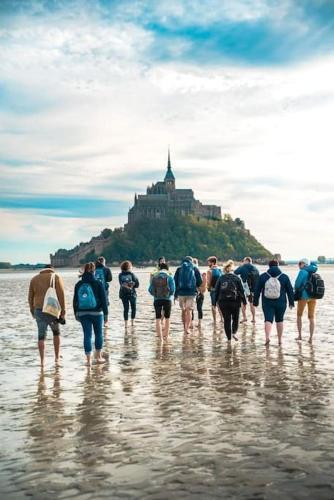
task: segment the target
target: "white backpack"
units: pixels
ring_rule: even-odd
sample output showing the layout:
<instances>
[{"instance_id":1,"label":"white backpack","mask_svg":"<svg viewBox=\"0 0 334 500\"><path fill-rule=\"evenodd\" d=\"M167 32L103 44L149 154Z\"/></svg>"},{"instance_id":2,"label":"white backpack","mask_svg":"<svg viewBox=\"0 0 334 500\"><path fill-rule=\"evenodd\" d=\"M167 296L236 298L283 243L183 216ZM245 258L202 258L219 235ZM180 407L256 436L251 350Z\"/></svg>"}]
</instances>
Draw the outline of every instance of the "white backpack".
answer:
<instances>
[{"instance_id":1,"label":"white backpack","mask_svg":"<svg viewBox=\"0 0 334 500\"><path fill-rule=\"evenodd\" d=\"M251 295L251 292L247 281L243 282L240 276L240 278L241 282L243 287L245 296L248 297Z\"/></svg>"},{"instance_id":2,"label":"white backpack","mask_svg":"<svg viewBox=\"0 0 334 500\"><path fill-rule=\"evenodd\" d=\"M282 275L282 273L278 276L277 277L273 277L268 273L267 273L269 277L265 284L264 291L264 297L268 299L277 299L280 297L281 291L281 284L278 278Z\"/></svg>"},{"instance_id":3,"label":"white backpack","mask_svg":"<svg viewBox=\"0 0 334 500\"><path fill-rule=\"evenodd\" d=\"M42 312L48 314L57 318L59 318L61 312L61 308L57 295L55 287L55 280L56 276L55 273L52 273L50 282L50 286L46 292L44 299Z\"/></svg>"}]
</instances>

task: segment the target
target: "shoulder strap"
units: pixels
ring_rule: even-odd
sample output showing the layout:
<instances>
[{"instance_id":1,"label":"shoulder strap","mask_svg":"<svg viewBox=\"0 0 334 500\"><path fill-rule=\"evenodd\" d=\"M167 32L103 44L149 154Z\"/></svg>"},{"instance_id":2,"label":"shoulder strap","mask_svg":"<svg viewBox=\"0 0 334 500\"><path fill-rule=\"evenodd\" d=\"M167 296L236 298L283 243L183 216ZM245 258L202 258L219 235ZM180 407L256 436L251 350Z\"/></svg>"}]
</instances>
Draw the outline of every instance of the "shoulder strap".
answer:
<instances>
[{"instance_id":1,"label":"shoulder strap","mask_svg":"<svg viewBox=\"0 0 334 500\"><path fill-rule=\"evenodd\" d=\"M55 273L51 273L50 286L50 287L55 288L55 281L56 275Z\"/></svg>"}]
</instances>

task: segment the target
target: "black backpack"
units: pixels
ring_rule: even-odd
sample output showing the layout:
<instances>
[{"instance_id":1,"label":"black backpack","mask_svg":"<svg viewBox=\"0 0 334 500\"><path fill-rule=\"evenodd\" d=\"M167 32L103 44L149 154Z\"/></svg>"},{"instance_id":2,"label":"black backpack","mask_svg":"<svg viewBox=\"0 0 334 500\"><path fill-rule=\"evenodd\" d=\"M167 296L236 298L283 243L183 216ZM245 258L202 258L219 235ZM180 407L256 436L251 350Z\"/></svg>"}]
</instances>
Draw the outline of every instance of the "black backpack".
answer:
<instances>
[{"instance_id":1,"label":"black backpack","mask_svg":"<svg viewBox=\"0 0 334 500\"><path fill-rule=\"evenodd\" d=\"M310 273L307 281L305 284L305 290L309 296L310 298L317 299L322 299L324 296L325 290L325 286L324 281L318 273Z\"/></svg>"},{"instance_id":2,"label":"black backpack","mask_svg":"<svg viewBox=\"0 0 334 500\"><path fill-rule=\"evenodd\" d=\"M236 281L232 276L230 277L226 276L221 280L221 284L219 296L219 300L222 301L236 301L238 297L238 290L237 286Z\"/></svg>"}]
</instances>

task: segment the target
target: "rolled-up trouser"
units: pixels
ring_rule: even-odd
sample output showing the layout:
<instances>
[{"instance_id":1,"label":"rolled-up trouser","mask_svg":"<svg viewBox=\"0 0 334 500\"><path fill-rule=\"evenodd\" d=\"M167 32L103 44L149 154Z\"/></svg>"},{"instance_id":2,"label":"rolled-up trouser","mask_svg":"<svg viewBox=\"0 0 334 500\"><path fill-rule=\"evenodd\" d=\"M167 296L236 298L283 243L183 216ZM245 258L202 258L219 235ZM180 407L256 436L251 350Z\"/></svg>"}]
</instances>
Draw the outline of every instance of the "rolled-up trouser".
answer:
<instances>
[{"instance_id":1,"label":"rolled-up trouser","mask_svg":"<svg viewBox=\"0 0 334 500\"><path fill-rule=\"evenodd\" d=\"M281 302L274 299L262 299L262 307L265 319L265 322L273 323L274 319L276 323L284 322L284 317L287 306L286 302L281 303Z\"/></svg>"},{"instance_id":2,"label":"rolled-up trouser","mask_svg":"<svg viewBox=\"0 0 334 500\"><path fill-rule=\"evenodd\" d=\"M94 329L95 341L95 348L98 352L102 349L103 345L103 313L102 313L95 315L91 314L83 315L78 318L82 326L84 335L84 346L85 354L87 355L91 354L92 350L92 333Z\"/></svg>"},{"instance_id":3,"label":"rolled-up trouser","mask_svg":"<svg viewBox=\"0 0 334 500\"><path fill-rule=\"evenodd\" d=\"M41 309L34 309L34 316L37 324L38 332L38 341L45 340L47 333L47 329L49 326L52 331L54 336L60 336L60 331L59 324L56 318L47 313L43 313Z\"/></svg>"},{"instance_id":4,"label":"rolled-up trouser","mask_svg":"<svg viewBox=\"0 0 334 500\"><path fill-rule=\"evenodd\" d=\"M297 316L302 317L306 306L307 304L308 312L308 318L310 319L314 319L315 317L316 303L316 299L302 299L298 300L297 312Z\"/></svg>"},{"instance_id":5,"label":"rolled-up trouser","mask_svg":"<svg viewBox=\"0 0 334 500\"><path fill-rule=\"evenodd\" d=\"M124 320L126 321L128 320L130 304L131 306L131 320L135 319L136 315L136 296L130 296L126 297L121 298L123 305L124 310L123 313Z\"/></svg>"},{"instance_id":6,"label":"rolled-up trouser","mask_svg":"<svg viewBox=\"0 0 334 500\"><path fill-rule=\"evenodd\" d=\"M203 310L204 294L200 293L199 293L196 298L196 304L197 308L198 316L199 319L203 319Z\"/></svg>"}]
</instances>

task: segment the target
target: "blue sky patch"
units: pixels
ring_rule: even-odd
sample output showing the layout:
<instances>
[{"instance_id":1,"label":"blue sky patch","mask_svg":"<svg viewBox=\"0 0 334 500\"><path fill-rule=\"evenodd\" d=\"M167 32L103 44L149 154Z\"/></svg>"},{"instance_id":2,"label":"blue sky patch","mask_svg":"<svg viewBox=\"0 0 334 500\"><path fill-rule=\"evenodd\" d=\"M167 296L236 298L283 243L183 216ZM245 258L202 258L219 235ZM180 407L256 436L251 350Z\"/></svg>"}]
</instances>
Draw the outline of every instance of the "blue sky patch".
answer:
<instances>
[{"instance_id":1,"label":"blue sky patch","mask_svg":"<svg viewBox=\"0 0 334 500\"><path fill-rule=\"evenodd\" d=\"M49 196L42 196L38 197L34 196L2 196L0 200L0 208L15 210L32 211L39 214L57 217L91 218L104 217L121 216L126 214L129 207L128 202L93 198L61 196L62 197Z\"/></svg>"}]
</instances>

